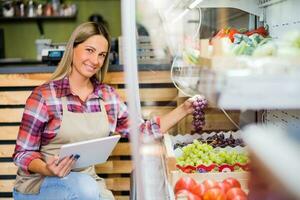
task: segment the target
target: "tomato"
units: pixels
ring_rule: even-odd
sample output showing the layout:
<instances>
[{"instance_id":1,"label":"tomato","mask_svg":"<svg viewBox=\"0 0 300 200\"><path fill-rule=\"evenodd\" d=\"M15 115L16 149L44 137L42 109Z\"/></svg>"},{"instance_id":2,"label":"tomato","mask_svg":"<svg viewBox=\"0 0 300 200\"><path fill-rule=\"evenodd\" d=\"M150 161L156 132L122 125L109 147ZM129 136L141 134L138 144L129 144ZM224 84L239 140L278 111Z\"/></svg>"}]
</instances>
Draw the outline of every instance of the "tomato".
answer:
<instances>
[{"instance_id":1,"label":"tomato","mask_svg":"<svg viewBox=\"0 0 300 200\"><path fill-rule=\"evenodd\" d=\"M189 177L181 177L176 183L174 188L174 192L177 193L177 191L185 189L186 190L190 190L195 186L197 185L197 182L193 179Z\"/></svg>"},{"instance_id":2,"label":"tomato","mask_svg":"<svg viewBox=\"0 0 300 200\"><path fill-rule=\"evenodd\" d=\"M190 191L194 194L200 197L202 197L206 190L206 186L205 188L204 184L197 184L197 185L193 187Z\"/></svg>"},{"instance_id":3,"label":"tomato","mask_svg":"<svg viewBox=\"0 0 300 200\"><path fill-rule=\"evenodd\" d=\"M238 33L240 33L237 29L233 28L224 28L220 30L214 37L215 38L223 38L227 37L232 41L230 42L234 42L234 35Z\"/></svg>"},{"instance_id":4,"label":"tomato","mask_svg":"<svg viewBox=\"0 0 300 200\"><path fill-rule=\"evenodd\" d=\"M179 200L179 199L192 200L202 200L202 198L194 194L187 190L178 190L180 191L176 192L175 197L176 200L178 199Z\"/></svg>"},{"instance_id":5,"label":"tomato","mask_svg":"<svg viewBox=\"0 0 300 200\"><path fill-rule=\"evenodd\" d=\"M241 188L241 184L240 183L237 179L230 177L228 179L227 177L224 181L223 179L223 184L225 182L229 184L231 188L236 188L234 187Z\"/></svg>"},{"instance_id":6,"label":"tomato","mask_svg":"<svg viewBox=\"0 0 300 200\"><path fill-rule=\"evenodd\" d=\"M220 188L213 188L208 190L204 193L203 200L225 200L226 198L225 194L223 192Z\"/></svg>"},{"instance_id":7,"label":"tomato","mask_svg":"<svg viewBox=\"0 0 300 200\"><path fill-rule=\"evenodd\" d=\"M240 196L247 197L247 194L240 188L231 188L231 189L227 191L226 196L226 200L234 200L234 198L237 198L235 197Z\"/></svg>"},{"instance_id":8,"label":"tomato","mask_svg":"<svg viewBox=\"0 0 300 200\"><path fill-rule=\"evenodd\" d=\"M229 31L228 36L231 41L234 42L234 35L238 33L240 33L237 29L231 28Z\"/></svg>"},{"instance_id":9,"label":"tomato","mask_svg":"<svg viewBox=\"0 0 300 200\"><path fill-rule=\"evenodd\" d=\"M213 180L208 179L204 180L202 184L205 186L206 190L213 188L218 187L218 182L217 182Z\"/></svg>"},{"instance_id":10,"label":"tomato","mask_svg":"<svg viewBox=\"0 0 300 200\"><path fill-rule=\"evenodd\" d=\"M249 199L245 196L236 196L231 200L247 200Z\"/></svg>"},{"instance_id":11,"label":"tomato","mask_svg":"<svg viewBox=\"0 0 300 200\"><path fill-rule=\"evenodd\" d=\"M225 182L218 182L217 185L218 183L218 188L220 188L226 195L226 193L231 187L231 185L229 183Z\"/></svg>"}]
</instances>

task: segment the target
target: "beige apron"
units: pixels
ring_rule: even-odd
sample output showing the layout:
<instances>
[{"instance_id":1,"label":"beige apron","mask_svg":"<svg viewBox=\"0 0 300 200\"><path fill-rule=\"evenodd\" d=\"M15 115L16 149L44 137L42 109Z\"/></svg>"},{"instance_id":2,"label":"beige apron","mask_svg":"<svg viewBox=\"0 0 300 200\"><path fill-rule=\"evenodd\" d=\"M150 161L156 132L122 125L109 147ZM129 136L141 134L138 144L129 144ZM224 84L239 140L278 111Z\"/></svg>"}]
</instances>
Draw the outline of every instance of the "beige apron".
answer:
<instances>
[{"instance_id":1,"label":"beige apron","mask_svg":"<svg viewBox=\"0 0 300 200\"><path fill-rule=\"evenodd\" d=\"M42 146L40 151L45 161L51 156L58 155L61 145L71 143L98 138L105 137L109 135L109 124L106 112L103 101L100 99L101 112L83 113L77 113L69 112L67 108L67 102L66 97L62 97L62 102L63 112L61 126L58 134L48 145ZM39 174L33 174L27 175L22 171L18 169L15 187L16 190L23 193L38 193L41 185L43 181L43 177ZM101 193L101 197L107 199L114 199L111 191L107 190L105 184L104 180L96 175L94 166L89 166L91 167L71 170L73 171L77 171L91 175L97 182Z\"/></svg>"}]
</instances>

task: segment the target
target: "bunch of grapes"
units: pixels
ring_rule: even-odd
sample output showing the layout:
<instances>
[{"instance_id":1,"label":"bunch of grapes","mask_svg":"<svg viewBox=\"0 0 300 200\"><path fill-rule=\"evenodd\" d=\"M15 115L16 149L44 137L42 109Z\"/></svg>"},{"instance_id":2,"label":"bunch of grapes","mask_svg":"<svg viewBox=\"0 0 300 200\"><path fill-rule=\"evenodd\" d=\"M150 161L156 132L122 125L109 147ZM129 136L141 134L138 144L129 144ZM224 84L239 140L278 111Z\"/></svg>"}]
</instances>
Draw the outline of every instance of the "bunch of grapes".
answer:
<instances>
[{"instance_id":1,"label":"bunch of grapes","mask_svg":"<svg viewBox=\"0 0 300 200\"><path fill-rule=\"evenodd\" d=\"M193 103L194 112L193 113L193 124L195 132L199 133L201 131L205 124L205 117L204 110L207 106L208 105L208 101L204 98L198 95Z\"/></svg>"},{"instance_id":2,"label":"bunch of grapes","mask_svg":"<svg viewBox=\"0 0 300 200\"><path fill-rule=\"evenodd\" d=\"M203 143L195 139L192 144L190 144L182 148L182 155L176 158L177 164L181 166L191 165L192 166L197 166L203 164L207 166L212 164L213 163L218 164L216 165L226 164L233 165L237 163L244 164L248 163L249 162L249 158L246 152L238 152L234 150L229 151L225 149L215 149L210 145L206 143Z\"/></svg>"}]
</instances>

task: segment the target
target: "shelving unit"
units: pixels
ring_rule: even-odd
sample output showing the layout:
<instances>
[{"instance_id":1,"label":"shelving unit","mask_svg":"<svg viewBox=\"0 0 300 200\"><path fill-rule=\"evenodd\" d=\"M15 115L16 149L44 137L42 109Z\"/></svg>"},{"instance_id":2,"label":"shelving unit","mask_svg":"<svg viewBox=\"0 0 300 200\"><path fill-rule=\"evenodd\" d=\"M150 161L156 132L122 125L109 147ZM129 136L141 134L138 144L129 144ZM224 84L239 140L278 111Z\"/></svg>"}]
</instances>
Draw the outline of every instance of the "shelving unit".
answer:
<instances>
[{"instance_id":1,"label":"shelving unit","mask_svg":"<svg viewBox=\"0 0 300 200\"><path fill-rule=\"evenodd\" d=\"M32 21L55 20L75 20L77 15L78 14L75 14L71 16L45 16L27 17L16 17L18 16L12 17L0 17L0 21L1 23L10 22L16 22L14 23L21 22Z\"/></svg>"},{"instance_id":2,"label":"shelving unit","mask_svg":"<svg viewBox=\"0 0 300 200\"><path fill-rule=\"evenodd\" d=\"M187 66L177 67L179 72L175 72L174 79L178 84L182 90L189 94L195 94L199 93L204 95L213 103L224 109L235 109L242 110L249 109L253 110L266 109L287 109L300 108L300 78L300 59L296 58L286 58L274 57L256 58L248 56L240 56L234 57L225 56L221 57L214 57L210 59L203 58L199 66Z\"/></svg>"},{"instance_id":3,"label":"shelving unit","mask_svg":"<svg viewBox=\"0 0 300 200\"><path fill-rule=\"evenodd\" d=\"M263 126L257 124L249 129L245 129L245 139L253 155L260 162L255 164L259 165L266 169L274 179L271 177L262 177L269 181L275 181L279 182L289 191L291 195L296 195L297 199L300 197L299 188L299 182L300 178L297 172L300 167L300 162L298 154L300 150L299 127L300 93L300 61L299 57L267 57L263 58L245 57L238 56L232 57L224 56L201 60L201 66L197 66L179 62L177 69L173 71L173 80L177 85L181 89L189 96L195 95L200 93L209 98L210 103L214 102L218 106L225 109L248 110L266 110L266 120L262 122ZM284 34L290 30L299 30L300 16L297 9L300 5L300 1L296 0L259 0L255 1L231 0L225 0L181 1L177 0L161 9L161 15L167 27L169 24L178 26L177 30L184 27L179 24L180 19L186 16L194 2L198 2L198 6L202 8L222 8L227 7L240 9L256 16L256 20L254 24L262 23L269 26L270 36L275 39L281 39ZM282 127L292 127L297 130L293 137L290 133L292 131L287 129L283 132ZM265 128L264 125L276 124L275 128ZM173 36L178 38L184 41L184 37L180 38L175 32ZM168 37L172 38L172 28ZM187 173L181 176L189 176ZM197 23L202 20L196 20Z\"/></svg>"},{"instance_id":4,"label":"shelving unit","mask_svg":"<svg viewBox=\"0 0 300 200\"><path fill-rule=\"evenodd\" d=\"M19 23L32 22L36 22L40 33L40 35L44 35L44 31L43 24L44 21L48 21L67 20L71 21L72 20L76 20L77 15L77 11L74 15L68 16L45 16L27 17L20 17L16 16L12 17L0 17L0 23Z\"/></svg>"}]
</instances>

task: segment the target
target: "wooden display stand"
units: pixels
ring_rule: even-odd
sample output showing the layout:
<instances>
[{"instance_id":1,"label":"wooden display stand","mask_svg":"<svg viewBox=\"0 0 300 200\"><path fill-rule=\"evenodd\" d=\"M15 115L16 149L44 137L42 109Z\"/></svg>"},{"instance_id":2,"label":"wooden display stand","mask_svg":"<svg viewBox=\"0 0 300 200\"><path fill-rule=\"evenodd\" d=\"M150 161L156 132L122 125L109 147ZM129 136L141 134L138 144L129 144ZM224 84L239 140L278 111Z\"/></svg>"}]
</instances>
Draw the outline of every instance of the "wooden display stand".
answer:
<instances>
[{"instance_id":1,"label":"wooden display stand","mask_svg":"<svg viewBox=\"0 0 300 200\"><path fill-rule=\"evenodd\" d=\"M217 181L221 181L229 177L232 177L238 180L241 184L242 188L246 191L248 191L248 186L249 172L223 172L217 173L213 172L209 173L185 173L176 168L176 159L174 153L170 136L167 134L164 135L164 143L166 155L166 167L169 183L173 189L176 183L179 178L188 176L194 179L200 183L207 179L211 179Z\"/></svg>"}]
</instances>

